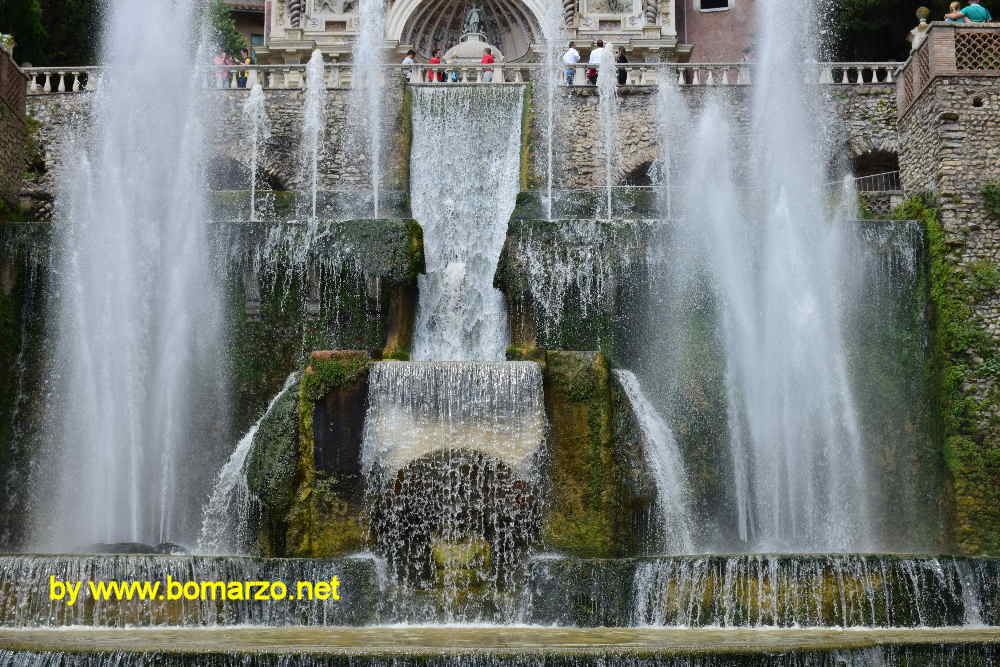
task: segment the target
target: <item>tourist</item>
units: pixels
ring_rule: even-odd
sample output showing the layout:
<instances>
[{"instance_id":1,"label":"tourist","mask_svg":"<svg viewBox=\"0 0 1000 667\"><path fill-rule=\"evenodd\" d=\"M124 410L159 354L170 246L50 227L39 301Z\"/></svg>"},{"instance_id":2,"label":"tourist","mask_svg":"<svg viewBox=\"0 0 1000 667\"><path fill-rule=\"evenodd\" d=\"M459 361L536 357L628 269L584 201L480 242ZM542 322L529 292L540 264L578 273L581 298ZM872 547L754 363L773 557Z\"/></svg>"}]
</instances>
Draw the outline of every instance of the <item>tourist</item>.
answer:
<instances>
[{"instance_id":1,"label":"tourist","mask_svg":"<svg viewBox=\"0 0 1000 667\"><path fill-rule=\"evenodd\" d=\"M441 82L445 82L445 74L443 70L428 70L427 75L427 81L432 82L436 81ZM429 60L428 63L432 65L441 64L442 61L440 49L433 49L432 56Z\"/></svg>"},{"instance_id":2,"label":"tourist","mask_svg":"<svg viewBox=\"0 0 1000 667\"><path fill-rule=\"evenodd\" d=\"M588 63L591 67L587 69L586 75L590 85L597 85L598 73L603 55L604 51L604 44L603 40L597 40L596 44L596 48L590 52Z\"/></svg>"},{"instance_id":3,"label":"tourist","mask_svg":"<svg viewBox=\"0 0 1000 667\"><path fill-rule=\"evenodd\" d=\"M627 84L627 75L628 73L626 68L617 68L617 78L619 87ZM624 63L628 63L624 48L619 48L616 62L620 64Z\"/></svg>"},{"instance_id":4,"label":"tourist","mask_svg":"<svg viewBox=\"0 0 1000 667\"><path fill-rule=\"evenodd\" d=\"M228 74L227 70L223 69L230 57L221 49L213 58L213 63L216 67L216 73L215 71L216 80L215 84L217 88L228 88Z\"/></svg>"},{"instance_id":5,"label":"tourist","mask_svg":"<svg viewBox=\"0 0 1000 667\"><path fill-rule=\"evenodd\" d=\"M402 75L406 82L410 82L415 64L415 51L411 49L406 52L406 54L401 64L402 66Z\"/></svg>"},{"instance_id":6,"label":"tourist","mask_svg":"<svg viewBox=\"0 0 1000 667\"><path fill-rule=\"evenodd\" d=\"M492 65L495 61L491 48L484 48L484 54L481 60L481 64L486 65ZM491 84L493 75L493 69L484 69L482 72L482 82Z\"/></svg>"},{"instance_id":7,"label":"tourist","mask_svg":"<svg viewBox=\"0 0 1000 667\"><path fill-rule=\"evenodd\" d=\"M980 5L980 0L968 0L968 6L958 11L952 11L945 16L946 19L965 19L970 22L976 23L989 22L993 21L990 11Z\"/></svg>"},{"instance_id":8,"label":"tourist","mask_svg":"<svg viewBox=\"0 0 1000 667\"><path fill-rule=\"evenodd\" d=\"M575 65L580 62L580 55L575 47L575 43L570 41L567 49L562 58L563 64L566 66L565 75L567 85L572 86L575 78Z\"/></svg>"},{"instance_id":9,"label":"tourist","mask_svg":"<svg viewBox=\"0 0 1000 667\"><path fill-rule=\"evenodd\" d=\"M238 88L244 89L247 87L248 75L248 71L242 70L237 73L237 80ZM246 48L242 48L240 53L239 64L246 65L251 65L252 61L249 50Z\"/></svg>"},{"instance_id":10,"label":"tourist","mask_svg":"<svg viewBox=\"0 0 1000 667\"><path fill-rule=\"evenodd\" d=\"M961 3L956 1L957 2L950 2L949 11L945 18L945 23L955 24L966 23L967 21L963 13L960 18L948 18L950 15L961 14Z\"/></svg>"}]
</instances>

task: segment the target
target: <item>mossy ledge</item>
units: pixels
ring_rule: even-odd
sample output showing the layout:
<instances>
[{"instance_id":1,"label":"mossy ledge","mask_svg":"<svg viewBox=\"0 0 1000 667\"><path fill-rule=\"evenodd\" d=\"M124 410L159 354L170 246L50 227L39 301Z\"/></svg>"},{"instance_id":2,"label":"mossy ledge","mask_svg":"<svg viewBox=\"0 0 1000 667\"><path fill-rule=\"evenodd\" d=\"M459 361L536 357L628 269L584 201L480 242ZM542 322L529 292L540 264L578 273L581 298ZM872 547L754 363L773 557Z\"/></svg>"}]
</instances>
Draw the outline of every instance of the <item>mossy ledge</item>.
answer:
<instances>
[{"instance_id":1,"label":"mossy ledge","mask_svg":"<svg viewBox=\"0 0 1000 667\"><path fill-rule=\"evenodd\" d=\"M1000 358L996 341L977 314L980 305L995 295L1000 276L995 265L979 262L962 265L959 254L950 244L940 218L937 202L928 194L911 199L895 210L893 218L920 220L925 226L930 266L929 299L931 310L931 352L928 373L935 406L935 434L941 445L951 481L954 519L951 523L955 545L960 553L968 555L1000 555L1000 417L1000 382Z\"/></svg>"},{"instance_id":2,"label":"mossy ledge","mask_svg":"<svg viewBox=\"0 0 1000 667\"><path fill-rule=\"evenodd\" d=\"M361 549L365 544L367 532L356 481L341 473L323 469L317 463L316 429L315 420L317 407L322 400L335 393L334 403L352 403L348 395L366 394L370 356L366 351L320 351L312 353L309 366L304 371L298 398L299 430L299 455L295 486L296 492L287 517L286 556L313 557L335 557ZM345 415L331 415L334 419Z\"/></svg>"}]
</instances>

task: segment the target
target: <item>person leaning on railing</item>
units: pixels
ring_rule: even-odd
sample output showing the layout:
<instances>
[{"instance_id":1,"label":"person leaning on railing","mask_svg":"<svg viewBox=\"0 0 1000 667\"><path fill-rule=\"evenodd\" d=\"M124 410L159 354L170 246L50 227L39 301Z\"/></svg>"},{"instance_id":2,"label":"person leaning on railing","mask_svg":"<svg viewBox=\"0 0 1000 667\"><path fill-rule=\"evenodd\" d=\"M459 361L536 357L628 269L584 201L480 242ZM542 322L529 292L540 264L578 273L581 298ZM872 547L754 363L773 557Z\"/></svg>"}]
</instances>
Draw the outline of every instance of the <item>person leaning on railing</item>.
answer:
<instances>
[{"instance_id":1,"label":"person leaning on railing","mask_svg":"<svg viewBox=\"0 0 1000 667\"><path fill-rule=\"evenodd\" d=\"M968 0L968 5L959 11L954 11L954 2L952 8L953 10L944 17L953 20L962 19L975 23L992 22L992 17L988 9L982 7L979 0Z\"/></svg>"}]
</instances>

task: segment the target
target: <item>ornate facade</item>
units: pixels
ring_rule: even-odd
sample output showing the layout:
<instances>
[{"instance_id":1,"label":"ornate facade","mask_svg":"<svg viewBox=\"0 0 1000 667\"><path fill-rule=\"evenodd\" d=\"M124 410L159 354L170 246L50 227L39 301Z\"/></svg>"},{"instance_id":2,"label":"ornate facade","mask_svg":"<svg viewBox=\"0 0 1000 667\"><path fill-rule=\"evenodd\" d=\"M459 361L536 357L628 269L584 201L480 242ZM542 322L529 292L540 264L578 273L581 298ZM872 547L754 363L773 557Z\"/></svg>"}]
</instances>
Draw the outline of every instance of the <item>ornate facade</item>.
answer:
<instances>
[{"instance_id":1,"label":"ornate facade","mask_svg":"<svg viewBox=\"0 0 1000 667\"><path fill-rule=\"evenodd\" d=\"M474 5L481 10L482 32L489 43L496 45L510 62L537 60L541 49L543 21L547 11L559 14L562 43L573 40L586 49L599 38L625 48L632 62L684 59L690 50L679 45L673 0L387 0L385 20L386 59L394 61L412 47L420 58L428 58L433 48L447 49L459 42L467 10ZM313 49L318 48L332 61L350 61L353 44L359 33L358 0L264 0L265 45L257 48L258 61L264 64L300 63L306 61ZM557 3L555 8L546 7L548 2Z\"/></svg>"}]
</instances>

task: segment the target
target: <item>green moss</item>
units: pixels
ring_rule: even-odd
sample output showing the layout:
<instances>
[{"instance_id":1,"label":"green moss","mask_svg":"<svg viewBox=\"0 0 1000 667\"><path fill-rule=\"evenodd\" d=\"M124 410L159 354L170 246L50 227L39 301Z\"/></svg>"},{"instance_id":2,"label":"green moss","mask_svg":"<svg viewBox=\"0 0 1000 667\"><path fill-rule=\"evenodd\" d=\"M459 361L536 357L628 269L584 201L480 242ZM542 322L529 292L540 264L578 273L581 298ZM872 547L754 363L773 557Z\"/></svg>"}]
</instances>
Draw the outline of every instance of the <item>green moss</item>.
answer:
<instances>
[{"instance_id":1,"label":"green moss","mask_svg":"<svg viewBox=\"0 0 1000 667\"><path fill-rule=\"evenodd\" d=\"M983 187L982 194L985 200L986 207L993 217L1000 218L1000 183L990 183Z\"/></svg>"},{"instance_id":2,"label":"green moss","mask_svg":"<svg viewBox=\"0 0 1000 667\"><path fill-rule=\"evenodd\" d=\"M542 538L547 547L580 557L613 557L621 554L624 514L621 510L621 473L614 455L612 439L612 404L608 365L604 356L595 352L564 352L548 351L546 355L545 373L545 403L550 425L550 476L552 489Z\"/></svg>"},{"instance_id":3,"label":"green moss","mask_svg":"<svg viewBox=\"0 0 1000 667\"><path fill-rule=\"evenodd\" d=\"M397 177L398 189L404 192L409 192L410 174L410 162L412 146L412 91L408 85L404 85L399 113L399 132L396 139L398 160L397 167Z\"/></svg>"},{"instance_id":4,"label":"green moss","mask_svg":"<svg viewBox=\"0 0 1000 667\"><path fill-rule=\"evenodd\" d=\"M933 394L936 421L935 432L951 477L955 518L952 528L958 551L967 554L1000 554L1000 426L994 416L1000 408L996 388L977 398L972 387L988 386L997 352L996 342L977 315L977 308L984 300L992 297L997 280L996 266L978 262L964 268L958 263L960 255L950 246L935 203L929 196L912 198L893 213L895 218L921 220L925 225L930 266L929 287L932 321L931 355L928 371Z\"/></svg>"},{"instance_id":5,"label":"green moss","mask_svg":"<svg viewBox=\"0 0 1000 667\"><path fill-rule=\"evenodd\" d=\"M361 519L361 510L336 492L337 480L335 476L317 471L315 463L314 417L316 402L331 392L344 388L360 380L368 370L369 356L362 352L314 352L310 365L303 374L298 397L299 437L299 454L295 497L287 519L286 556L309 557L327 557L340 556L363 547L366 537L366 529Z\"/></svg>"},{"instance_id":6,"label":"green moss","mask_svg":"<svg viewBox=\"0 0 1000 667\"><path fill-rule=\"evenodd\" d=\"M533 98L533 85L529 82L525 87L522 108L521 133L521 149L519 181L521 191L527 191L533 189L534 181L532 170L532 128L534 119Z\"/></svg>"},{"instance_id":7,"label":"green moss","mask_svg":"<svg viewBox=\"0 0 1000 667\"><path fill-rule=\"evenodd\" d=\"M328 356L313 356L310 365L303 374L301 385L302 396L307 400L312 401L319 400L332 391L354 383L361 375L367 371L369 360L366 354L354 352L336 352Z\"/></svg>"}]
</instances>

